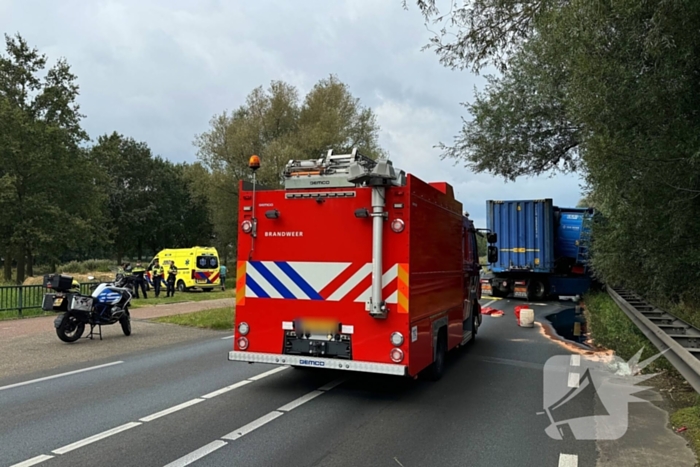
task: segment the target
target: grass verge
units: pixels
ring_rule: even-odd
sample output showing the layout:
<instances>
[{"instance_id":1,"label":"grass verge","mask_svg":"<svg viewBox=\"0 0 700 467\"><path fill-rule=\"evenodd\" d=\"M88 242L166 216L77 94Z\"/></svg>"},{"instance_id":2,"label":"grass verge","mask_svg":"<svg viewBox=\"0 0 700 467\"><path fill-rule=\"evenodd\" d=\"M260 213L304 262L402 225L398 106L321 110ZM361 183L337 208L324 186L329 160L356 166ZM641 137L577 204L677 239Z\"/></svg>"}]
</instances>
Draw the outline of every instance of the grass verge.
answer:
<instances>
[{"instance_id":1,"label":"grass verge","mask_svg":"<svg viewBox=\"0 0 700 467\"><path fill-rule=\"evenodd\" d=\"M137 308L162 304L170 304L194 301L200 301L222 299L235 297L235 289L229 289L225 291L218 289L208 292L176 292L174 297L165 297L166 291L162 287L160 296L156 299L152 288L148 293L148 299L141 298L132 300L132 307Z\"/></svg>"},{"instance_id":2,"label":"grass verge","mask_svg":"<svg viewBox=\"0 0 700 467\"><path fill-rule=\"evenodd\" d=\"M233 307L225 307L195 312L164 317L154 319L155 322L175 324L186 326L201 328L205 328L217 330L232 330L234 321L235 312Z\"/></svg>"},{"instance_id":3,"label":"grass verge","mask_svg":"<svg viewBox=\"0 0 700 467\"><path fill-rule=\"evenodd\" d=\"M637 353L640 349L644 349L640 361L655 355L658 351L655 347L606 293L589 293L584 298L587 327L595 346L614 350L617 355L624 359L628 360ZM654 362L647 368L651 372L665 370L675 372L675 370L665 358L661 357Z\"/></svg>"},{"instance_id":4,"label":"grass verge","mask_svg":"<svg viewBox=\"0 0 700 467\"><path fill-rule=\"evenodd\" d=\"M677 410L671 415L670 420L673 426L678 427L686 427L685 435L695 450L696 454L700 453L700 401L697 401L695 405Z\"/></svg>"},{"instance_id":5,"label":"grass verge","mask_svg":"<svg viewBox=\"0 0 700 467\"><path fill-rule=\"evenodd\" d=\"M605 292L589 293L584 297L585 309L588 330L595 346L614 350L617 355L628 360L642 348L644 348L641 359L645 359L656 354L658 350L630 320L627 316ZM700 455L700 397L664 357L660 357L645 369L643 373L654 372L663 372L645 383L654 387L665 396L664 401L665 408L671 412L670 419L673 428L687 427L683 433L694 448L696 455Z\"/></svg>"}]
</instances>

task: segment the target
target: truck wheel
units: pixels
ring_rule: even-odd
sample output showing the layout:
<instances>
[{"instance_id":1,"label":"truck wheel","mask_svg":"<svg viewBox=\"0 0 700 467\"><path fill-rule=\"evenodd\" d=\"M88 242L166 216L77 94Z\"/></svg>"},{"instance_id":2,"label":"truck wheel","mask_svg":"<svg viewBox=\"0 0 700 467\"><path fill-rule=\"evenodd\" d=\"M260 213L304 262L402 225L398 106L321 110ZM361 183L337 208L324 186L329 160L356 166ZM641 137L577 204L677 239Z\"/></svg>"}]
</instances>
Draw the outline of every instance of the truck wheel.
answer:
<instances>
[{"instance_id":1,"label":"truck wheel","mask_svg":"<svg viewBox=\"0 0 700 467\"><path fill-rule=\"evenodd\" d=\"M537 279L533 279L528 282L527 291L527 301L541 301L546 299L548 295L547 287L544 281Z\"/></svg>"},{"instance_id":2,"label":"truck wheel","mask_svg":"<svg viewBox=\"0 0 700 467\"><path fill-rule=\"evenodd\" d=\"M435 360L425 371L425 379L432 381L438 381L442 376L444 372L446 354L447 344L443 332L440 332L438 339Z\"/></svg>"},{"instance_id":3,"label":"truck wheel","mask_svg":"<svg viewBox=\"0 0 700 467\"><path fill-rule=\"evenodd\" d=\"M177 288L179 292L185 292L187 289L185 285L184 281L180 280L177 284Z\"/></svg>"},{"instance_id":4,"label":"truck wheel","mask_svg":"<svg viewBox=\"0 0 700 467\"><path fill-rule=\"evenodd\" d=\"M493 287L492 288L491 296L495 298L505 298L507 295L507 293L503 292L500 289Z\"/></svg>"}]
</instances>

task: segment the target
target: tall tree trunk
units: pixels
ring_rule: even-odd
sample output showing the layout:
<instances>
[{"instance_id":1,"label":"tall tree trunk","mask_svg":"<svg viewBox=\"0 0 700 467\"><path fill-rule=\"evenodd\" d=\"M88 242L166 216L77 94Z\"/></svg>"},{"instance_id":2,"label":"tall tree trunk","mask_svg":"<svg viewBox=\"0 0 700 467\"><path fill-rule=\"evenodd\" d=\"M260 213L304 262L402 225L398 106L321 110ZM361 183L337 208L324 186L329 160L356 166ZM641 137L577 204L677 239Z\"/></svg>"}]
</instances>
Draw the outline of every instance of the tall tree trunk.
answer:
<instances>
[{"instance_id":1,"label":"tall tree trunk","mask_svg":"<svg viewBox=\"0 0 700 467\"><path fill-rule=\"evenodd\" d=\"M143 254L142 247L142 241L140 237L137 242L137 251L138 259L140 262L143 258L142 259Z\"/></svg>"},{"instance_id":2,"label":"tall tree trunk","mask_svg":"<svg viewBox=\"0 0 700 467\"><path fill-rule=\"evenodd\" d=\"M6 244L4 254L4 268L3 266L4 274L4 282L8 282L12 281L12 260L11 247Z\"/></svg>"},{"instance_id":3,"label":"tall tree trunk","mask_svg":"<svg viewBox=\"0 0 700 467\"><path fill-rule=\"evenodd\" d=\"M34 275L34 268L33 270L34 263L34 259L30 248L28 246L27 251L27 263L26 267L27 273L28 276L33 277Z\"/></svg>"},{"instance_id":4,"label":"tall tree trunk","mask_svg":"<svg viewBox=\"0 0 700 467\"><path fill-rule=\"evenodd\" d=\"M21 249L17 257L17 272L16 283L21 284L25 281L25 260L24 249Z\"/></svg>"}]
</instances>

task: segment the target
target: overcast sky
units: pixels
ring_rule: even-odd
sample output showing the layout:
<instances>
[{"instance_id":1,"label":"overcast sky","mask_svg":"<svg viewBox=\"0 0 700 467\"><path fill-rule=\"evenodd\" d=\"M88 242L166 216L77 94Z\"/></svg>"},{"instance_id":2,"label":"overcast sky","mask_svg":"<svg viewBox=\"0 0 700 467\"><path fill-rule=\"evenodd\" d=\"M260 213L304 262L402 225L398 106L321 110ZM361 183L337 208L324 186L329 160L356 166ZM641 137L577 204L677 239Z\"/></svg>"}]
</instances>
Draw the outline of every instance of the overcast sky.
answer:
<instances>
[{"instance_id":1,"label":"overcast sky","mask_svg":"<svg viewBox=\"0 0 700 467\"><path fill-rule=\"evenodd\" d=\"M408 11L403 10L400 0L352 0L340 1L306 0L137 0L0 0L0 31L10 34L18 33L48 56L52 64L58 56L66 58L79 78L81 111L87 116L83 125L93 139L112 130L148 143L154 152L175 161L195 161L194 135L207 130L209 119L215 114L238 107L253 87L269 84L271 80L283 80L296 86L302 96L320 79L332 73L348 84L352 93L376 112L381 129L380 142L390 153L395 165L427 181L446 181L454 186L457 197L480 226L485 226L485 199L553 198L556 205L573 207L580 197L580 180L574 176L523 178L512 184L485 174L475 174L449 160L442 161L433 146L441 141L449 143L461 127L461 117L469 117L460 103L472 100L474 86L481 87L484 79L463 71L452 71L440 65L434 52L420 50L430 36L413 0Z\"/></svg>"}]
</instances>

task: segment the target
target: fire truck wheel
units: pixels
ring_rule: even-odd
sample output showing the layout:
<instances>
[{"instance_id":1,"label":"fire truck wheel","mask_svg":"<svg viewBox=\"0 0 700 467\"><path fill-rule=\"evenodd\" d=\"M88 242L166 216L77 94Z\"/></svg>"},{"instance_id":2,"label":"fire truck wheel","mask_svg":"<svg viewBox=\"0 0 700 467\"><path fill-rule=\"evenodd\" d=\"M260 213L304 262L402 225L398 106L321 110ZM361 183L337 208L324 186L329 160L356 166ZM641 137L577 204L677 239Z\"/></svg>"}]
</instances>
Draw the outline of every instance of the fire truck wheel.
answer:
<instances>
[{"instance_id":1,"label":"fire truck wheel","mask_svg":"<svg viewBox=\"0 0 700 467\"><path fill-rule=\"evenodd\" d=\"M444 333L441 331L438 338L435 360L425 371L425 378L430 381L438 381L442 376L444 372L446 353L446 341Z\"/></svg>"}]
</instances>

